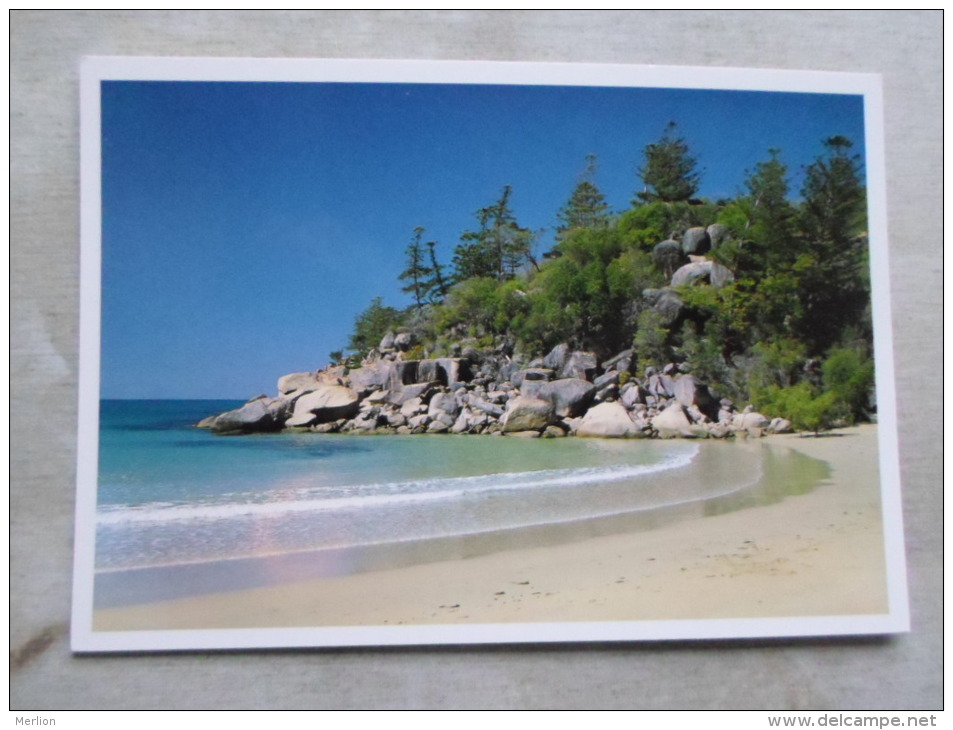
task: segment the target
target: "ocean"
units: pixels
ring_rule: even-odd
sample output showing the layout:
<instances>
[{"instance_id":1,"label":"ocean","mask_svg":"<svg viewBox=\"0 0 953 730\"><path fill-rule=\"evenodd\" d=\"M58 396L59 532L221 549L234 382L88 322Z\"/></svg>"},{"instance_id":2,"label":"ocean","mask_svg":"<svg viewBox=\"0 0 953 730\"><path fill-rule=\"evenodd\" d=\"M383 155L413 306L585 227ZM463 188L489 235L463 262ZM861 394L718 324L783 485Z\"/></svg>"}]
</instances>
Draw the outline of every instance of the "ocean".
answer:
<instances>
[{"instance_id":1,"label":"ocean","mask_svg":"<svg viewBox=\"0 0 953 730\"><path fill-rule=\"evenodd\" d=\"M755 486L761 483L765 457L758 445L673 440L532 439L452 435L378 436L287 434L220 436L193 426L204 417L242 405L232 401L102 401L101 405L96 541L97 604L126 603L181 593L174 584L189 585L188 591L224 589L214 566L231 565L229 588L244 575L246 584L290 578L260 567L284 556L284 565L306 566L307 576L349 573L394 561L438 559L451 544L475 553L506 548L517 538L563 530L561 540L592 535L592 526L638 515L644 528L687 512L707 514L782 497Z\"/></svg>"}]
</instances>

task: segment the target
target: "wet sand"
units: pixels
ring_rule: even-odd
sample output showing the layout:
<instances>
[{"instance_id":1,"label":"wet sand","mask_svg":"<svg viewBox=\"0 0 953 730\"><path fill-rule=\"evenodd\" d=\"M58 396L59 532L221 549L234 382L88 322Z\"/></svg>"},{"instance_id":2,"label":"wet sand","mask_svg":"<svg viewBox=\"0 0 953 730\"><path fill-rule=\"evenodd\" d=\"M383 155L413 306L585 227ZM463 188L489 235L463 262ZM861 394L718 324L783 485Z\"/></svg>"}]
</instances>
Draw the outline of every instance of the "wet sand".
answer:
<instances>
[{"instance_id":1,"label":"wet sand","mask_svg":"<svg viewBox=\"0 0 953 730\"><path fill-rule=\"evenodd\" d=\"M236 628L424 625L431 624L501 624L524 622L617 621L880 614L888 609L875 425L840 430L825 437L773 436L758 442L769 454L782 455L793 450L827 463L831 475L811 491L768 504L723 512L725 504L668 524L540 547L521 547L485 554L345 575L290 581L270 586L98 610L94 614L94 631Z\"/></svg>"}]
</instances>

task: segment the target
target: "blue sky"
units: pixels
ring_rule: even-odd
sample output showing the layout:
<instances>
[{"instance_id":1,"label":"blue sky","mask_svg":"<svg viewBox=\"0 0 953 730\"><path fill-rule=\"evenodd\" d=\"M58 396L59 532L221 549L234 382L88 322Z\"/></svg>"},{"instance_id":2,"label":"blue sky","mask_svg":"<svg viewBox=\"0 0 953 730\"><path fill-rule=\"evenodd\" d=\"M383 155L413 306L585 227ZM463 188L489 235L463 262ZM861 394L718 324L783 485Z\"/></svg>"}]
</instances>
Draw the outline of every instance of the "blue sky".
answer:
<instances>
[{"instance_id":1,"label":"blue sky","mask_svg":"<svg viewBox=\"0 0 953 730\"><path fill-rule=\"evenodd\" d=\"M595 181L614 210L625 210L641 185L637 172L645 145L658 139L671 119L677 123L702 170L700 196L733 197L741 192L746 174L776 146L789 169L793 195L800 189L803 168L821 154L823 138L844 134L863 155L863 105L861 96L782 93L574 87L388 84L110 81L102 83L103 215L102 396L109 398L247 398L261 393L274 394L279 375L326 366L330 352L345 346L355 318L376 295L397 308L411 303L398 279L415 226L423 226L447 265L463 231L476 225L475 211L497 200L504 185L512 185L512 206L520 224L542 232L538 250L548 250L559 212L584 170L588 153L599 158Z\"/></svg>"}]
</instances>

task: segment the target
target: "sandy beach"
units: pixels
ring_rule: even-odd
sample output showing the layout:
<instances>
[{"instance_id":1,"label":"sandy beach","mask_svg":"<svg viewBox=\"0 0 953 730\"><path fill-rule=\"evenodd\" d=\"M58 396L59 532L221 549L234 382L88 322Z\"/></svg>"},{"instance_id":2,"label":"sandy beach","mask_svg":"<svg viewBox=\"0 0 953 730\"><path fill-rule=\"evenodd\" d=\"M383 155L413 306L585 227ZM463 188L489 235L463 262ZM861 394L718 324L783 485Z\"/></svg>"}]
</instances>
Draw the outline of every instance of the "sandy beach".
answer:
<instances>
[{"instance_id":1,"label":"sandy beach","mask_svg":"<svg viewBox=\"0 0 953 730\"><path fill-rule=\"evenodd\" d=\"M95 611L95 631L264 627L380 626L398 625L729 618L877 614L888 611L878 470L876 425L863 425L818 438L791 435L763 438L763 449L783 451L794 450L829 464L831 476L811 491L771 504L673 522L653 529L611 534L553 546L512 549L464 559L439 561L356 574L282 583L278 585Z\"/></svg>"}]
</instances>

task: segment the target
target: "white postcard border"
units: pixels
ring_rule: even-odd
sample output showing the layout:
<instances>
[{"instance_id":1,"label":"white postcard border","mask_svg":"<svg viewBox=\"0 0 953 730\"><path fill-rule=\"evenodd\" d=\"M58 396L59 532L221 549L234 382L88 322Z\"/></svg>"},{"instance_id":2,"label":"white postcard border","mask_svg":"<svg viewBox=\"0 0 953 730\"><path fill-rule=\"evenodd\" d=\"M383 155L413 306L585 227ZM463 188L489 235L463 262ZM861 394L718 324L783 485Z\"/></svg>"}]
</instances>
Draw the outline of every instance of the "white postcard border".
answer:
<instances>
[{"instance_id":1,"label":"white postcard border","mask_svg":"<svg viewBox=\"0 0 953 730\"><path fill-rule=\"evenodd\" d=\"M910 630L901 501L888 256L882 87L880 77L872 74L721 68L646 66L598 64L322 59L284 59L89 57L83 60L80 82L81 130L81 259L78 461L71 643L75 652L399 645L425 645L768 638L899 633ZM98 448L101 274L101 214L100 82L108 80L145 80L442 83L574 86L634 86L664 88L799 92L863 95L865 103L866 167L877 390L880 473L889 609L887 614L802 617L660 621L503 624L453 626L293 628L97 632L92 629Z\"/></svg>"}]
</instances>

